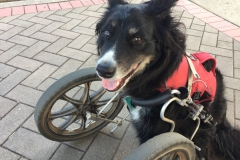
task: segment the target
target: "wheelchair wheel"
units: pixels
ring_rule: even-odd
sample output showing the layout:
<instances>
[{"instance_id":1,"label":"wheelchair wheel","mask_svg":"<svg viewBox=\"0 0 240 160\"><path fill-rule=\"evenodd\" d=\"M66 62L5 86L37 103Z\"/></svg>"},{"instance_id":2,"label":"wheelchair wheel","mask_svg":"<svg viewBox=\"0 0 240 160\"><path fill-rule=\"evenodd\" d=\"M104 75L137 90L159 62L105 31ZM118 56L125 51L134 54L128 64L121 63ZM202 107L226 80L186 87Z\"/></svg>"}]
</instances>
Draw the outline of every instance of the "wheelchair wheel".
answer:
<instances>
[{"instance_id":1,"label":"wheelchair wheel","mask_svg":"<svg viewBox=\"0 0 240 160\"><path fill-rule=\"evenodd\" d=\"M109 122L97 119L98 120L89 120L89 116L87 116L87 113L91 113L98 114L102 107L116 94L112 92L108 92L103 88L101 87L101 83L99 78L96 74L95 68L88 68L80 70L70 73L57 81L46 90L40 98L37 104L34 112L34 116L35 122L41 134L47 138L56 141L69 141L79 139L94 133L106 126ZM120 96L117 96L100 115L102 118L113 119L116 117L121 110L124 104Z\"/></svg>"},{"instance_id":2,"label":"wheelchair wheel","mask_svg":"<svg viewBox=\"0 0 240 160\"><path fill-rule=\"evenodd\" d=\"M156 136L144 143L131 153L125 160L195 160L195 150L193 142L188 139L185 137L177 133L173 132L168 132L170 133L166 133Z\"/></svg>"}]
</instances>

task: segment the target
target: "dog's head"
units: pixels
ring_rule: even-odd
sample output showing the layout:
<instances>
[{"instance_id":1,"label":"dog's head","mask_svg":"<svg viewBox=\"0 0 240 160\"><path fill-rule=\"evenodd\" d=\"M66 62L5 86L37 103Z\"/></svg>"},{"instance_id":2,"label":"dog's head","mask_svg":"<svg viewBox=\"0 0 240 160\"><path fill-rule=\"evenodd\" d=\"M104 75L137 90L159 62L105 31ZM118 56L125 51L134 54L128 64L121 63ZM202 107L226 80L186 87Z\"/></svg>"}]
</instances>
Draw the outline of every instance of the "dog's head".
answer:
<instances>
[{"instance_id":1,"label":"dog's head","mask_svg":"<svg viewBox=\"0 0 240 160\"><path fill-rule=\"evenodd\" d=\"M164 59L160 63L165 63L170 61L166 55L171 53L171 48L169 48L175 40L171 40L174 26L172 17L170 16L171 8L175 4L177 0L153 0L149 2L141 4L128 4L121 0L109 0L109 6L103 17L96 26L96 32L98 36L98 42L97 40L99 58L96 69L98 74L102 79L102 83L103 87L110 91L115 91L121 89L133 78L139 75L143 74L143 72L161 58ZM164 51L168 50L167 53Z\"/></svg>"}]
</instances>

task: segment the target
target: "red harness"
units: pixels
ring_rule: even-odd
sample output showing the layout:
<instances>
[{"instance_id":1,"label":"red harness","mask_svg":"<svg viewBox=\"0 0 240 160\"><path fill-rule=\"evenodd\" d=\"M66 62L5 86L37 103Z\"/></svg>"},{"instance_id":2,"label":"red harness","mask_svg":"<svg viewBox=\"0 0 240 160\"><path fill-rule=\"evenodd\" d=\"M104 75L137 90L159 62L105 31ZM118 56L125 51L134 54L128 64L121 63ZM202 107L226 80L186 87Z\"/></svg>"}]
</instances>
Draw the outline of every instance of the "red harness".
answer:
<instances>
[{"instance_id":1,"label":"red harness","mask_svg":"<svg viewBox=\"0 0 240 160\"><path fill-rule=\"evenodd\" d=\"M203 52L196 52L198 53L191 54L191 59L197 72L200 77L198 78L193 77L192 88L191 92L190 94L194 102L198 104L207 101L213 101L216 91L216 75L215 71L216 67L216 60L210 54ZM167 81L166 83L166 87L161 87L157 90L159 90L162 92L166 90L166 88L172 89L176 89L180 87L186 86L188 81L188 77L189 65L186 57L184 55L179 67ZM213 60L214 64L213 68L210 72L206 71L202 64L208 60Z\"/></svg>"}]
</instances>

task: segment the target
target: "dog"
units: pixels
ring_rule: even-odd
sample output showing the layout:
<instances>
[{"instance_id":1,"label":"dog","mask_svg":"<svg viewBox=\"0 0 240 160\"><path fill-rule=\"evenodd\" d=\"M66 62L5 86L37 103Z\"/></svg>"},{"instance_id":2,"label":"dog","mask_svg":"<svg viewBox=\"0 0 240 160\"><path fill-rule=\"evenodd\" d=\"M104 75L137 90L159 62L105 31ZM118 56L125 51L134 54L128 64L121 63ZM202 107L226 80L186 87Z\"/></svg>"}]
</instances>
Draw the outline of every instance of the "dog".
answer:
<instances>
[{"instance_id":1,"label":"dog","mask_svg":"<svg viewBox=\"0 0 240 160\"><path fill-rule=\"evenodd\" d=\"M185 55L185 46L186 39L185 35L179 28L182 24L174 19L171 13L171 8L176 4L177 0L153 0L139 4L129 4L123 0L109 0L107 9L103 16L96 25L97 45L99 59L96 66L97 73L102 79L102 84L104 88L109 91L119 91L122 95L126 95L140 99L148 99L162 92L158 88L165 84L168 80L179 67ZM240 131L231 126L226 117L227 104L224 95L224 88L223 77L221 73L217 68L215 69L214 64L211 60L207 60L203 65L204 69L209 72L213 70L216 82L216 91L212 101L203 101L204 110L208 112L213 118L212 124L202 122L193 140L194 144L201 148L201 151L196 151L197 158L209 160L236 160L240 159ZM159 115L162 105L153 107L142 107L138 106L133 110L130 111L132 115L132 122L141 144L155 136L170 131L171 124L162 121ZM174 131L179 133L186 137L190 138L196 127L196 122L188 117L189 113L187 109L175 103L171 103L164 115L174 121L176 125Z\"/></svg>"}]
</instances>

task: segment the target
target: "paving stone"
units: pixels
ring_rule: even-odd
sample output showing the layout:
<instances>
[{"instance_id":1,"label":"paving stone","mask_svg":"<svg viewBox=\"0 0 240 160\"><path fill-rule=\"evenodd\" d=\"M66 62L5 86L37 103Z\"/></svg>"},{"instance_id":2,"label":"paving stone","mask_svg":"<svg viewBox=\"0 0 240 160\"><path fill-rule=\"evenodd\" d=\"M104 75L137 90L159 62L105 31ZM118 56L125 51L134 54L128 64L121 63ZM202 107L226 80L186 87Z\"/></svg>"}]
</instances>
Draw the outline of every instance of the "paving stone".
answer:
<instances>
[{"instance_id":1,"label":"paving stone","mask_svg":"<svg viewBox=\"0 0 240 160\"><path fill-rule=\"evenodd\" d=\"M34 39L31 38L18 35L16 35L8 40L11 42L12 42L23 45L28 46L30 46L37 42L37 41L38 40Z\"/></svg>"},{"instance_id":2,"label":"paving stone","mask_svg":"<svg viewBox=\"0 0 240 160\"><path fill-rule=\"evenodd\" d=\"M92 142L96 136L97 132L96 133L83 138L78 140L73 141L65 142L64 143L75 148L83 151L87 151L87 150L92 143Z\"/></svg>"},{"instance_id":3,"label":"paving stone","mask_svg":"<svg viewBox=\"0 0 240 160\"><path fill-rule=\"evenodd\" d=\"M44 27L44 25L39 24L35 24L33 25L22 32L18 34L25 36L29 36L33 34L38 31Z\"/></svg>"},{"instance_id":4,"label":"paving stone","mask_svg":"<svg viewBox=\"0 0 240 160\"><path fill-rule=\"evenodd\" d=\"M14 27L14 26L9 24L3 23L0 22L0 30L6 31Z\"/></svg>"},{"instance_id":5,"label":"paving stone","mask_svg":"<svg viewBox=\"0 0 240 160\"><path fill-rule=\"evenodd\" d=\"M200 51L209 52L209 53L218 55L228 57L233 57L233 51L231 50L229 50L221 48L214 47L210 46L202 45L200 47Z\"/></svg>"},{"instance_id":6,"label":"paving stone","mask_svg":"<svg viewBox=\"0 0 240 160\"><path fill-rule=\"evenodd\" d=\"M238 129L240 129L240 120L236 119L235 120L235 127Z\"/></svg>"},{"instance_id":7,"label":"paving stone","mask_svg":"<svg viewBox=\"0 0 240 160\"><path fill-rule=\"evenodd\" d=\"M40 52L48 46L51 44L49 42L39 41L33 45L21 53L20 55L31 58Z\"/></svg>"},{"instance_id":8,"label":"paving stone","mask_svg":"<svg viewBox=\"0 0 240 160\"><path fill-rule=\"evenodd\" d=\"M81 13L81 14L94 17L98 17L99 18L103 16L103 14L98 12L88 11L90 10L86 10Z\"/></svg>"},{"instance_id":9,"label":"paving stone","mask_svg":"<svg viewBox=\"0 0 240 160\"><path fill-rule=\"evenodd\" d=\"M10 48L16 44L2 40L0 40L0 50L4 50L5 51L9 49Z\"/></svg>"},{"instance_id":10,"label":"paving stone","mask_svg":"<svg viewBox=\"0 0 240 160\"><path fill-rule=\"evenodd\" d=\"M51 64L55 65L60 66L68 60L68 58L58 55L42 51L43 52L41 52L37 55L34 57L34 59L45 62Z\"/></svg>"},{"instance_id":11,"label":"paving stone","mask_svg":"<svg viewBox=\"0 0 240 160\"><path fill-rule=\"evenodd\" d=\"M225 88L225 96L228 101L234 101L234 90L229 88Z\"/></svg>"},{"instance_id":12,"label":"paving stone","mask_svg":"<svg viewBox=\"0 0 240 160\"><path fill-rule=\"evenodd\" d=\"M68 47L75 48L75 49L79 49L85 44L92 38L92 36L86 35L82 35L84 34L81 35L69 44Z\"/></svg>"},{"instance_id":13,"label":"paving stone","mask_svg":"<svg viewBox=\"0 0 240 160\"><path fill-rule=\"evenodd\" d=\"M236 118L240 119L240 107L238 106L240 103L240 91L235 90L235 105L236 103L235 108L235 118Z\"/></svg>"},{"instance_id":14,"label":"paving stone","mask_svg":"<svg viewBox=\"0 0 240 160\"><path fill-rule=\"evenodd\" d=\"M34 23L23 20L17 19L14 20L8 23L11 24L21 27L27 28L33 25Z\"/></svg>"},{"instance_id":15,"label":"paving stone","mask_svg":"<svg viewBox=\"0 0 240 160\"><path fill-rule=\"evenodd\" d=\"M204 32L202 40L202 44L212 46L216 46L217 42L217 38L218 34L212 33Z\"/></svg>"},{"instance_id":16,"label":"paving stone","mask_svg":"<svg viewBox=\"0 0 240 160\"><path fill-rule=\"evenodd\" d=\"M72 30L72 31L84 34L89 35L93 35L91 36L95 35L95 30L94 29L86 28L77 26L73 29Z\"/></svg>"},{"instance_id":17,"label":"paving stone","mask_svg":"<svg viewBox=\"0 0 240 160\"><path fill-rule=\"evenodd\" d=\"M42 65L42 62L37 61L23 57L19 56L16 56L16 57L9 61L7 64L14 66L18 68L24 69L29 71L33 71L35 70ZM22 63L19 63L20 62Z\"/></svg>"},{"instance_id":18,"label":"paving stone","mask_svg":"<svg viewBox=\"0 0 240 160\"><path fill-rule=\"evenodd\" d=\"M239 68L240 68L240 51L234 51L234 67Z\"/></svg>"},{"instance_id":19,"label":"paving stone","mask_svg":"<svg viewBox=\"0 0 240 160\"><path fill-rule=\"evenodd\" d=\"M45 160L50 158L53 153L57 148L59 146L59 142L57 142L51 141L47 139L40 135L25 129L21 128L19 129L18 129L16 133L12 135L4 145L4 147L5 147L18 153L26 157L27 158L37 160ZM33 150L34 148L34 152Z\"/></svg>"},{"instance_id":20,"label":"paving stone","mask_svg":"<svg viewBox=\"0 0 240 160\"><path fill-rule=\"evenodd\" d=\"M78 37L80 35L77 33L73 32L60 29L58 29L53 32L52 33L52 34L57 35L61 37L69 38L70 39L74 39Z\"/></svg>"},{"instance_id":21,"label":"paving stone","mask_svg":"<svg viewBox=\"0 0 240 160\"><path fill-rule=\"evenodd\" d=\"M3 78L4 78L10 74L17 69L15 68L10 66L0 63L0 77ZM1 55L0 57L1 59Z\"/></svg>"},{"instance_id":22,"label":"paving stone","mask_svg":"<svg viewBox=\"0 0 240 160\"><path fill-rule=\"evenodd\" d=\"M119 147L114 158L114 160L118 160L126 158L126 156L130 154L133 150L139 146L139 143L137 139L136 138L136 133L131 124L127 131L122 141L121 142Z\"/></svg>"},{"instance_id":23,"label":"paving stone","mask_svg":"<svg viewBox=\"0 0 240 160\"><path fill-rule=\"evenodd\" d=\"M32 17L32 18L28 20L28 21L40 24L44 25L48 25L54 21L48 19L37 17ZM39 15L38 14L38 16L39 16Z\"/></svg>"},{"instance_id":24,"label":"paving stone","mask_svg":"<svg viewBox=\"0 0 240 160\"><path fill-rule=\"evenodd\" d=\"M29 160L27 159L23 157L22 157L18 160Z\"/></svg>"},{"instance_id":25,"label":"paving stone","mask_svg":"<svg viewBox=\"0 0 240 160\"><path fill-rule=\"evenodd\" d=\"M234 50L240 51L240 42L239 42L235 40L234 41Z\"/></svg>"},{"instance_id":26,"label":"paving stone","mask_svg":"<svg viewBox=\"0 0 240 160\"><path fill-rule=\"evenodd\" d=\"M70 74L69 73L74 71L78 69L82 64L82 62L75 60L69 59L71 60L69 60L63 65L54 73L50 76L53 78L58 79L66 75L66 74Z\"/></svg>"},{"instance_id":27,"label":"paving stone","mask_svg":"<svg viewBox=\"0 0 240 160\"><path fill-rule=\"evenodd\" d=\"M20 45L15 45L15 46L5 52L0 55L0 62L4 62L4 63L8 61L20 53L27 48L27 47Z\"/></svg>"},{"instance_id":28,"label":"paving stone","mask_svg":"<svg viewBox=\"0 0 240 160\"><path fill-rule=\"evenodd\" d=\"M47 78L56 70L57 70L58 67L52 65L46 64L45 64L39 68L33 73L22 82L22 84L35 88L40 84Z\"/></svg>"},{"instance_id":29,"label":"paving stone","mask_svg":"<svg viewBox=\"0 0 240 160\"><path fill-rule=\"evenodd\" d=\"M16 15L14 16L10 16L4 17L4 18L0 20L0 22L7 23L19 17L21 15Z\"/></svg>"},{"instance_id":30,"label":"paving stone","mask_svg":"<svg viewBox=\"0 0 240 160\"><path fill-rule=\"evenodd\" d=\"M20 32L24 30L26 28L16 26L16 27L13 28L7 31L0 35L0 39L6 40L16 35Z\"/></svg>"},{"instance_id":31,"label":"paving stone","mask_svg":"<svg viewBox=\"0 0 240 160\"><path fill-rule=\"evenodd\" d=\"M13 101L6 98L0 96L0 105L1 103L0 112L0 118L1 120L3 116L4 117L12 108L16 106L17 103Z\"/></svg>"},{"instance_id":32,"label":"paving stone","mask_svg":"<svg viewBox=\"0 0 240 160\"><path fill-rule=\"evenodd\" d=\"M4 33L4 31L0 30L0 34Z\"/></svg>"},{"instance_id":33,"label":"paving stone","mask_svg":"<svg viewBox=\"0 0 240 160\"><path fill-rule=\"evenodd\" d=\"M203 33L202 31L193 30L191 29L187 29L186 32L186 34L199 37L202 37Z\"/></svg>"},{"instance_id":34,"label":"paving stone","mask_svg":"<svg viewBox=\"0 0 240 160\"><path fill-rule=\"evenodd\" d=\"M192 24L191 27L191 29L196 30L203 31L204 30L204 26L200 25Z\"/></svg>"},{"instance_id":35,"label":"paving stone","mask_svg":"<svg viewBox=\"0 0 240 160\"><path fill-rule=\"evenodd\" d=\"M62 15L62 16L72 11L74 9L62 9L64 10L59 10L54 13L54 14L58 15Z\"/></svg>"},{"instance_id":36,"label":"paving stone","mask_svg":"<svg viewBox=\"0 0 240 160\"><path fill-rule=\"evenodd\" d=\"M67 23L62 26L61 29L67 30L71 30L75 27L81 22L83 21L81 20L73 19L71 20Z\"/></svg>"},{"instance_id":37,"label":"paving stone","mask_svg":"<svg viewBox=\"0 0 240 160\"><path fill-rule=\"evenodd\" d=\"M186 11L184 11L182 15L182 17L189 18L193 18L194 16L188 12Z\"/></svg>"},{"instance_id":38,"label":"paving stone","mask_svg":"<svg viewBox=\"0 0 240 160\"><path fill-rule=\"evenodd\" d=\"M192 19L188 18L185 18L183 16L180 20L180 22L183 22L186 28L190 28L190 27L192 23Z\"/></svg>"},{"instance_id":39,"label":"paving stone","mask_svg":"<svg viewBox=\"0 0 240 160\"><path fill-rule=\"evenodd\" d=\"M207 24L206 24L205 28L205 32L218 33L218 30Z\"/></svg>"},{"instance_id":40,"label":"paving stone","mask_svg":"<svg viewBox=\"0 0 240 160\"><path fill-rule=\"evenodd\" d=\"M127 110L127 106L125 103L121 111L118 115L118 117L123 118L125 118L129 113L128 108ZM130 114L126 119L126 120L131 121L131 117L132 118Z\"/></svg>"},{"instance_id":41,"label":"paving stone","mask_svg":"<svg viewBox=\"0 0 240 160\"><path fill-rule=\"evenodd\" d=\"M230 42L222 41L218 41L217 43L217 47L221 48L230 49L232 50L233 48L233 44Z\"/></svg>"},{"instance_id":42,"label":"paving stone","mask_svg":"<svg viewBox=\"0 0 240 160\"><path fill-rule=\"evenodd\" d=\"M87 10L93 11L97 11L99 8L103 6L103 4L98 4L100 5L94 5L87 8Z\"/></svg>"},{"instance_id":43,"label":"paving stone","mask_svg":"<svg viewBox=\"0 0 240 160\"><path fill-rule=\"evenodd\" d=\"M234 116L235 118L234 114L235 116L234 103L232 102L227 101L227 112L226 116L232 126L236 125L235 124L234 120L235 122L235 120Z\"/></svg>"},{"instance_id":44,"label":"paving stone","mask_svg":"<svg viewBox=\"0 0 240 160\"><path fill-rule=\"evenodd\" d=\"M53 32L55 30L65 24L61 22L54 22L50 24L41 30L42 32L49 33Z\"/></svg>"},{"instance_id":45,"label":"paving stone","mask_svg":"<svg viewBox=\"0 0 240 160\"><path fill-rule=\"evenodd\" d=\"M79 24L79 26L85 27L89 27L97 21L99 20L99 18L93 17L88 17L88 18L84 20L84 21Z\"/></svg>"},{"instance_id":46,"label":"paving stone","mask_svg":"<svg viewBox=\"0 0 240 160\"><path fill-rule=\"evenodd\" d=\"M41 89L39 90L44 91L53 84L56 80L51 78L47 78L44 82L37 87L37 89Z\"/></svg>"},{"instance_id":47,"label":"paving stone","mask_svg":"<svg viewBox=\"0 0 240 160\"><path fill-rule=\"evenodd\" d=\"M58 38L59 40L59 36L52 35L52 34L45 33L38 31L40 32L37 32L30 37L34 38L44 41L51 42L55 42Z\"/></svg>"},{"instance_id":48,"label":"paving stone","mask_svg":"<svg viewBox=\"0 0 240 160\"><path fill-rule=\"evenodd\" d=\"M71 41L70 39L62 38L59 39L55 42L50 45L50 46L45 49L45 51L47 51L53 53L57 53L58 52L63 48L68 45Z\"/></svg>"},{"instance_id":49,"label":"paving stone","mask_svg":"<svg viewBox=\"0 0 240 160\"><path fill-rule=\"evenodd\" d=\"M104 135L100 133L99 133L88 150L87 151L83 158L83 160L90 160L88 159L95 160L103 160L112 159L120 141L111 137Z\"/></svg>"},{"instance_id":50,"label":"paving stone","mask_svg":"<svg viewBox=\"0 0 240 160\"><path fill-rule=\"evenodd\" d=\"M190 34L187 38L187 43L186 41L187 45L187 49L195 50L199 50L200 45L201 41L201 38L200 37L190 36Z\"/></svg>"},{"instance_id":51,"label":"paving stone","mask_svg":"<svg viewBox=\"0 0 240 160\"><path fill-rule=\"evenodd\" d=\"M86 52L93 53L93 54L97 54L97 46L96 45L88 44L89 43L86 44L80 49Z\"/></svg>"},{"instance_id":52,"label":"paving stone","mask_svg":"<svg viewBox=\"0 0 240 160\"><path fill-rule=\"evenodd\" d=\"M101 8L97 10L97 12L104 13L106 12L106 8Z\"/></svg>"},{"instance_id":53,"label":"paving stone","mask_svg":"<svg viewBox=\"0 0 240 160\"><path fill-rule=\"evenodd\" d=\"M230 42L233 42L233 39L225 34L221 32L219 32L218 39L218 40Z\"/></svg>"},{"instance_id":54,"label":"paving stone","mask_svg":"<svg viewBox=\"0 0 240 160\"><path fill-rule=\"evenodd\" d=\"M219 68L223 75L224 75L228 76L233 77L233 59L231 58L221 56L217 56L216 58L217 62L217 67Z\"/></svg>"},{"instance_id":55,"label":"paving stone","mask_svg":"<svg viewBox=\"0 0 240 160\"><path fill-rule=\"evenodd\" d=\"M4 141L8 139L8 138L23 122L32 114L34 110L33 108L22 104L18 104L15 108L8 113L0 122L1 135L0 138L0 144L3 144Z\"/></svg>"},{"instance_id":56,"label":"paving stone","mask_svg":"<svg viewBox=\"0 0 240 160\"><path fill-rule=\"evenodd\" d=\"M224 76L224 78L225 86L232 89L240 90L240 86L239 83L240 85L240 80L235 78L229 77ZM240 103L236 103L236 104L240 104ZM236 93L235 96L236 98Z\"/></svg>"},{"instance_id":57,"label":"paving stone","mask_svg":"<svg viewBox=\"0 0 240 160\"><path fill-rule=\"evenodd\" d=\"M7 93L16 86L30 74L29 72L18 69L19 70L17 70L10 75L0 82L0 95L5 95Z\"/></svg>"},{"instance_id":58,"label":"paving stone","mask_svg":"<svg viewBox=\"0 0 240 160\"><path fill-rule=\"evenodd\" d=\"M75 59L83 61L87 60L92 54L82 51L81 51L74 49L66 47L62 49L58 54L68 57L73 58L71 59Z\"/></svg>"},{"instance_id":59,"label":"paving stone","mask_svg":"<svg viewBox=\"0 0 240 160\"><path fill-rule=\"evenodd\" d=\"M34 13L30 13L21 15L18 19L27 20L28 20L33 17L37 15L38 14L40 13L38 12Z\"/></svg>"},{"instance_id":60,"label":"paving stone","mask_svg":"<svg viewBox=\"0 0 240 160\"><path fill-rule=\"evenodd\" d=\"M77 8L71 11L71 12L79 14L80 13L81 13L87 9L87 7L79 7L81 8Z\"/></svg>"},{"instance_id":61,"label":"paving stone","mask_svg":"<svg viewBox=\"0 0 240 160\"><path fill-rule=\"evenodd\" d=\"M84 153L71 147L67 146L63 144L62 143L59 149L58 149L51 159L52 160L80 160Z\"/></svg>"},{"instance_id":62,"label":"paving stone","mask_svg":"<svg viewBox=\"0 0 240 160\"><path fill-rule=\"evenodd\" d=\"M87 42L94 45L98 44L97 43L97 37L95 36L89 41Z\"/></svg>"},{"instance_id":63,"label":"paving stone","mask_svg":"<svg viewBox=\"0 0 240 160\"><path fill-rule=\"evenodd\" d=\"M4 148L0 147L0 151L1 159L4 160L17 160L21 157L20 156Z\"/></svg>"},{"instance_id":64,"label":"paving stone","mask_svg":"<svg viewBox=\"0 0 240 160\"><path fill-rule=\"evenodd\" d=\"M64 16L52 15L48 16L47 18L52 20L66 23L67 22L71 20L71 19Z\"/></svg>"},{"instance_id":65,"label":"paving stone","mask_svg":"<svg viewBox=\"0 0 240 160\"><path fill-rule=\"evenodd\" d=\"M194 24L201 25L205 25L205 23L199 19L195 17L194 16L193 23Z\"/></svg>"},{"instance_id":66,"label":"paving stone","mask_svg":"<svg viewBox=\"0 0 240 160\"><path fill-rule=\"evenodd\" d=\"M23 124L23 127L33 131L37 133L39 133L39 132L34 119L34 113L33 115L29 117L27 121Z\"/></svg>"},{"instance_id":67,"label":"paving stone","mask_svg":"<svg viewBox=\"0 0 240 160\"><path fill-rule=\"evenodd\" d=\"M79 68L85 68L92 67L96 67L97 59L98 61L98 56L94 55L92 55L88 60L84 62L84 64Z\"/></svg>"},{"instance_id":68,"label":"paving stone","mask_svg":"<svg viewBox=\"0 0 240 160\"><path fill-rule=\"evenodd\" d=\"M45 18L51 15L52 14L53 14L57 11L55 10L53 11L42 12L36 16L38 17Z\"/></svg>"},{"instance_id":69,"label":"paving stone","mask_svg":"<svg viewBox=\"0 0 240 160\"><path fill-rule=\"evenodd\" d=\"M80 20L84 20L89 17L84 15L73 13L69 13L65 15L66 17L75 19Z\"/></svg>"},{"instance_id":70,"label":"paving stone","mask_svg":"<svg viewBox=\"0 0 240 160\"><path fill-rule=\"evenodd\" d=\"M10 98L15 100L32 106L35 107L37 102L42 94L42 92L25 86L19 85L16 87L7 94L6 97Z\"/></svg>"},{"instance_id":71,"label":"paving stone","mask_svg":"<svg viewBox=\"0 0 240 160\"><path fill-rule=\"evenodd\" d=\"M235 78L239 78L240 80L240 69L234 69L234 74L235 72L234 76Z\"/></svg>"}]
</instances>

